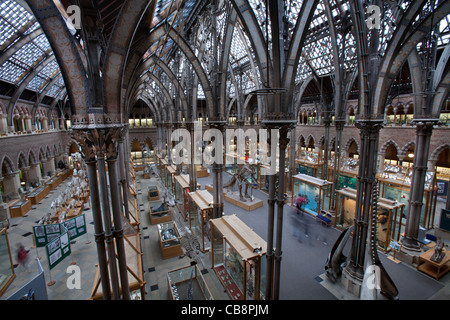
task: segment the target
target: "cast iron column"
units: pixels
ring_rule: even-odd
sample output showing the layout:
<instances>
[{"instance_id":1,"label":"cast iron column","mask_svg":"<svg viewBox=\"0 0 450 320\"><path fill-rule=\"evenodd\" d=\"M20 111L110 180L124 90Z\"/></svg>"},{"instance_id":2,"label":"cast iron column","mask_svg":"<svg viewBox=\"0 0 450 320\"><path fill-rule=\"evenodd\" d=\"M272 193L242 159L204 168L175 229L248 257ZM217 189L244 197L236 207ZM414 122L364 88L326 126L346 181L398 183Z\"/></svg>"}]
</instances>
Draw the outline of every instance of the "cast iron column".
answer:
<instances>
[{"instance_id":1,"label":"cast iron column","mask_svg":"<svg viewBox=\"0 0 450 320\"><path fill-rule=\"evenodd\" d=\"M417 240L423 202L423 198L426 176L428 157L433 126L438 122L432 121L416 121L416 130L417 134L416 139L416 146L411 184L409 205L408 208L408 215L406 221L405 235L402 242L404 248L414 251L419 251L420 247Z\"/></svg>"},{"instance_id":2,"label":"cast iron column","mask_svg":"<svg viewBox=\"0 0 450 320\"><path fill-rule=\"evenodd\" d=\"M94 157L90 159L86 159L87 170L89 186L91 201L92 213L94 225L95 239L98 257L99 267L103 296L103 300L111 300L111 296L110 279L108 273L108 269L107 256L105 246L105 234L103 228L98 187L96 161Z\"/></svg>"},{"instance_id":3,"label":"cast iron column","mask_svg":"<svg viewBox=\"0 0 450 320\"><path fill-rule=\"evenodd\" d=\"M371 201L373 188L376 184L377 147L378 147L379 132L382 126L382 120L363 120L355 123L360 130L361 140L361 147L357 187L356 206L355 211L354 228L349 262L344 270L353 278L361 282L364 275L364 264L366 249L367 237L371 206Z\"/></svg>"}]
</instances>

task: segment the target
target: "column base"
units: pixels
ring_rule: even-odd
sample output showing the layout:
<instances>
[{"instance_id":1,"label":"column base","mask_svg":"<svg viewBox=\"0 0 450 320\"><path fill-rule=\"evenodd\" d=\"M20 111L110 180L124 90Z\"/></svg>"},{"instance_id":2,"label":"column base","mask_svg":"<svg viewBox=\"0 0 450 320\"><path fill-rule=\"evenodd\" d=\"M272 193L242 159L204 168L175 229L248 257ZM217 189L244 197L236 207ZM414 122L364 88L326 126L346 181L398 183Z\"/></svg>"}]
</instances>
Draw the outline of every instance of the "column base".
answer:
<instances>
[{"instance_id":1,"label":"column base","mask_svg":"<svg viewBox=\"0 0 450 320\"><path fill-rule=\"evenodd\" d=\"M360 297L363 280L358 277L351 275L348 271L346 267L342 272L341 280L341 284L347 292L351 293L353 295L358 298Z\"/></svg>"}]
</instances>

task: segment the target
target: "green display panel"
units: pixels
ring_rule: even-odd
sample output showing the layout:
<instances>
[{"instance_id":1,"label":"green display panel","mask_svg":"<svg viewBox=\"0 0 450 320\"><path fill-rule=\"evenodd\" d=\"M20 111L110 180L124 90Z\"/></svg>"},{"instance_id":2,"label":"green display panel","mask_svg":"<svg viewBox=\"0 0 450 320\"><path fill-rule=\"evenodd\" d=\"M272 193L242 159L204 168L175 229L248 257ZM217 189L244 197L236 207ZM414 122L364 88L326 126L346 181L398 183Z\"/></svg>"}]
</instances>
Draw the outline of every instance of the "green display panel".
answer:
<instances>
[{"instance_id":1,"label":"green display panel","mask_svg":"<svg viewBox=\"0 0 450 320\"><path fill-rule=\"evenodd\" d=\"M69 234L66 230L65 232L52 241L47 244L46 247L47 256L49 264L50 269L52 269L56 266L68 256L71 254L70 241Z\"/></svg>"},{"instance_id":2,"label":"green display panel","mask_svg":"<svg viewBox=\"0 0 450 320\"><path fill-rule=\"evenodd\" d=\"M37 248L38 247L44 247L49 243L60 236L61 232L61 229L60 224L50 224L46 225L34 226L33 229L35 239Z\"/></svg>"},{"instance_id":3,"label":"green display panel","mask_svg":"<svg viewBox=\"0 0 450 320\"><path fill-rule=\"evenodd\" d=\"M69 234L70 240L73 240L84 234L86 234L86 226L85 215L83 214L68 220L64 221L62 224L66 227Z\"/></svg>"}]
</instances>

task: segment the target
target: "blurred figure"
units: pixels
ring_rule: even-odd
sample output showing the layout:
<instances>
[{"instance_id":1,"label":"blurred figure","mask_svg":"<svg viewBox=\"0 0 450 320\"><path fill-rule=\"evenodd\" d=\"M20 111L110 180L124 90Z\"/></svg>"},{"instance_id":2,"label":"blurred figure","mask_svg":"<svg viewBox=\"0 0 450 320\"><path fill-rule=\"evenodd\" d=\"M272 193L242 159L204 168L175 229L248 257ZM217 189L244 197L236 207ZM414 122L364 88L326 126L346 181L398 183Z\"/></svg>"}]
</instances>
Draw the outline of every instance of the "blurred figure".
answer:
<instances>
[{"instance_id":1,"label":"blurred figure","mask_svg":"<svg viewBox=\"0 0 450 320\"><path fill-rule=\"evenodd\" d=\"M24 270L28 271L28 267L27 263L28 259L28 253L25 249L25 247L21 244L19 244L18 255L19 268L20 267L22 267Z\"/></svg>"},{"instance_id":2,"label":"blurred figure","mask_svg":"<svg viewBox=\"0 0 450 320\"><path fill-rule=\"evenodd\" d=\"M293 231L293 236L297 237L297 239L300 243L301 241L301 234L300 230L301 224L299 210L292 210L291 216L291 220Z\"/></svg>"}]
</instances>

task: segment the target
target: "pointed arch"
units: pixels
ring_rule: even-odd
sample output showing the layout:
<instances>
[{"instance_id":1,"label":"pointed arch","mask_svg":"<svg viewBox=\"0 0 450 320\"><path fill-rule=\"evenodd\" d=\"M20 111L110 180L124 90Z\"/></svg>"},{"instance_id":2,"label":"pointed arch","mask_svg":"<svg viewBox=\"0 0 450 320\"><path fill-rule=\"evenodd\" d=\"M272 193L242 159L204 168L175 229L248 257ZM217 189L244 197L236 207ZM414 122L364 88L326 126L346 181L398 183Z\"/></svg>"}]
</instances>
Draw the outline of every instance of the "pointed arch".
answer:
<instances>
[{"instance_id":1,"label":"pointed arch","mask_svg":"<svg viewBox=\"0 0 450 320\"><path fill-rule=\"evenodd\" d=\"M395 148L397 152L397 154L399 153L400 149L399 145L392 139L390 139L384 143L380 149L379 154L385 154L387 149L390 146L388 145L393 145Z\"/></svg>"},{"instance_id":2,"label":"pointed arch","mask_svg":"<svg viewBox=\"0 0 450 320\"><path fill-rule=\"evenodd\" d=\"M444 143L446 144L441 144L441 145L434 149L429 158L430 161L437 161L439 156L441 153L442 152L447 149L450 149L450 143Z\"/></svg>"}]
</instances>

